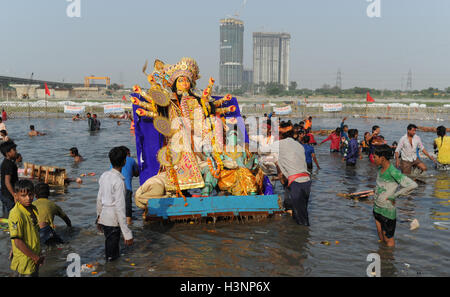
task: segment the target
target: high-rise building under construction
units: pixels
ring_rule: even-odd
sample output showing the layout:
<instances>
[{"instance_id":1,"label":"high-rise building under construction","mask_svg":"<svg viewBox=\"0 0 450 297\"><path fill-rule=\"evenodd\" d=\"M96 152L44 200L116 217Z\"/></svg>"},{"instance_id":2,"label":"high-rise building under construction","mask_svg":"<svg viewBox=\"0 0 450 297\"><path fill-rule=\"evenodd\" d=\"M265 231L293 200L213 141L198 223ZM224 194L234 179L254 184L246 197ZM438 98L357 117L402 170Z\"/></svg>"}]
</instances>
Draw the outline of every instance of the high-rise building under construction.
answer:
<instances>
[{"instance_id":1,"label":"high-rise building under construction","mask_svg":"<svg viewBox=\"0 0 450 297\"><path fill-rule=\"evenodd\" d=\"M290 34L286 33L277 33L255 32L253 35L253 83L257 85L261 83L278 83L285 86L287 88L289 84L289 67L290 45Z\"/></svg>"},{"instance_id":2,"label":"high-rise building under construction","mask_svg":"<svg viewBox=\"0 0 450 297\"><path fill-rule=\"evenodd\" d=\"M234 18L220 19L220 67L219 82L221 87L231 91L241 88L243 76L243 41L244 23L240 20Z\"/></svg>"}]
</instances>

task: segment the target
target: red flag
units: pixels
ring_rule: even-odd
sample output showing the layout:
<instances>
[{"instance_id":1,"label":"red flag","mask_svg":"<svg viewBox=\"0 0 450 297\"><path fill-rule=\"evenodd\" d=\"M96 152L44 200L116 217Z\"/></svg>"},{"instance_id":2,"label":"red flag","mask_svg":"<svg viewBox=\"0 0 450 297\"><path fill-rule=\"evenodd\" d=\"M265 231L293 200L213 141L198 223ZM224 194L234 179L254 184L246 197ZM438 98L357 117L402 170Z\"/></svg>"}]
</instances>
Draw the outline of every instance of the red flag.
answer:
<instances>
[{"instance_id":1,"label":"red flag","mask_svg":"<svg viewBox=\"0 0 450 297\"><path fill-rule=\"evenodd\" d=\"M126 101L127 100L125 94L122 98L123 101Z\"/></svg>"},{"instance_id":2,"label":"red flag","mask_svg":"<svg viewBox=\"0 0 450 297\"><path fill-rule=\"evenodd\" d=\"M48 88L47 83L45 83L45 94L48 94L46 95L51 96L50 90Z\"/></svg>"},{"instance_id":3,"label":"red flag","mask_svg":"<svg viewBox=\"0 0 450 297\"><path fill-rule=\"evenodd\" d=\"M371 97L369 92L367 92L367 94L366 101L369 102L375 102L375 100Z\"/></svg>"}]
</instances>

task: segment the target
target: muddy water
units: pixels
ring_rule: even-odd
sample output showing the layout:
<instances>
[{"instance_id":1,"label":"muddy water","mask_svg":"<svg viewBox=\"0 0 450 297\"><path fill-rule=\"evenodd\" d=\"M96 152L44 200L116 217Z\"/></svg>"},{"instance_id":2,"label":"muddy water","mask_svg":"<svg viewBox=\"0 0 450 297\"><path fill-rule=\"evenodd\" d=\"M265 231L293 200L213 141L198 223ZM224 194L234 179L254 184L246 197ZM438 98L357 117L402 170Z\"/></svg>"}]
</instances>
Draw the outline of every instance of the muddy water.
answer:
<instances>
[{"instance_id":1,"label":"muddy water","mask_svg":"<svg viewBox=\"0 0 450 297\"><path fill-rule=\"evenodd\" d=\"M369 253L380 253L382 276L450 276L450 180L448 172L439 172L432 168L431 160L424 160L429 168L428 175L412 195L397 199L398 215L395 250L388 249L379 243L373 218L371 200L359 202L338 197L336 193L341 192L345 193L369 189L375 185L376 169L366 158L358 163L355 169L347 169L339 156L329 154L329 143L316 148L319 163L322 169L314 172L309 209L311 227L297 226L288 215L257 222L237 223L219 223L215 225L186 225L162 226L158 224L143 224L140 218L142 211L133 206L135 245L122 249L122 257L115 262L104 264L104 237L97 232L94 223L96 215L96 198L100 173L109 168L107 153L113 146L128 145L135 156L134 138L126 125L117 126L116 120L102 119L102 131L94 133L87 132L87 122L73 122L69 119L13 119L6 122L10 135L16 142L25 162L65 167L72 178L91 171L97 173L95 177L85 177L82 185L73 185L52 194L50 198L58 203L68 214L74 227L69 231L62 220L56 218L57 231L67 243L45 250L46 262L40 272L41 276L66 276L66 258L69 253L80 254L82 264L98 262L96 276L365 276L368 263L365 259ZM390 144L404 135L408 122L380 120L376 122L381 128L381 133ZM0 231L0 276L11 275L7 258L10 247L8 234ZM364 131L368 131L375 122L369 122L362 119L349 119L349 126L359 129L361 138ZM338 127L339 119L318 119L313 122L313 129ZM75 145L87 160L76 166L68 155L68 149ZM37 131L45 131L49 135L30 139L26 135L30 124L35 124ZM432 152L432 141L435 137L435 133L419 133L428 151ZM409 231L409 220L419 219L420 229ZM420 125L437 126L435 122L421 122ZM135 190L138 186L138 180L133 180ZM321 141L325 137L317 135L316 140ZM439 123L450 127L449 122ZM276 189L282 191L278 183ZM86 272L82 276L92 276Z\"/></svg>"}]
</instances>

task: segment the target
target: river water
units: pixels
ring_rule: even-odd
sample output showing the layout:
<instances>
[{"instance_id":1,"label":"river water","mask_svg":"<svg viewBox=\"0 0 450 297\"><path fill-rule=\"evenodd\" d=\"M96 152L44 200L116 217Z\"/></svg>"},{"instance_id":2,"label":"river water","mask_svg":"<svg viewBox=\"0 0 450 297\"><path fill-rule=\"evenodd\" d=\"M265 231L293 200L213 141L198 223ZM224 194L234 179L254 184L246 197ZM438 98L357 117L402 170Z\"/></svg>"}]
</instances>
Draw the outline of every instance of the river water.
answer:
<instances>
[{"instance_id":1,"label":"river water","mask_svg":"<svg viewBox=\"0 0 450 297\"><path fill-rule=\"evenodd\" d=\"M356 169L348 169L338 156L329 154L329 143L316 148L317 158L322 169L314 172L309 208L311 227L298 226L289 215L283 215L258 222L234 223L166 225L143 223L141 219L142 211L133 204L134 224L132 228L135 239L133 247L122 247L122 257L113 263L104 263L104 236L97 231L95 226L98 179L102 172L109 168L108 152L113 146L127 145L135 158L134 136L130 132L128 125L117 126L116 121L102 118L102 130L95 133L88 132L86 121L74 122L69 119L11 119L6 122L10 137L16 142L25 162L63 167L67 169L69 177L77 177L84 173L95 172L96 176L83 177L83 185L71 184L65 189L52 193L50 199L57 202L69 216L74 227L69 230L60 218L55 218L56 230L67 243L45 250L46 262L40 270L40 276L66 276L67 255L74 252L80 255L82 264L95 264L96 275L83 271L83 276L365 276L368 263L366 259L369 253L378 253L381 257L381 276L450 276L450 183L449 172L437 172L428 158L424 161L430 169L424 181L412 195L397 199L398 216L396 234L396 248L390 249L379 243L373 216L371 200L358 202L336 196L338 192L346 193L369 189L375 185L377 168L365 158L357 163ZM348 126L359 129L359 138L375 124L381 126L381 133L390 144L406 133L407 121L348 119ZM7 232L0 232L0 276L12 275L7 257L10 249L10 241ZM314 119L313 130L336 128L339 124L339 119ZM68 155L71 146L77 146L85 161L77 166ZM432 153L432 143L436 133L419 133L427 150ZM46 136L30 138L26 136L30 124L35 124L36 130L47 132ZM410 219L419 219L420 227L413 231L409 230ZM437 126L436 122L419 122L424 126ZM134 191L138 186L138 179L133 179ZM316 141L321 141L325 136L316 136ZM438 124L450 126L449 121ZM276 189L282 191L278 183Z\"/></svg>"}]
</instances>

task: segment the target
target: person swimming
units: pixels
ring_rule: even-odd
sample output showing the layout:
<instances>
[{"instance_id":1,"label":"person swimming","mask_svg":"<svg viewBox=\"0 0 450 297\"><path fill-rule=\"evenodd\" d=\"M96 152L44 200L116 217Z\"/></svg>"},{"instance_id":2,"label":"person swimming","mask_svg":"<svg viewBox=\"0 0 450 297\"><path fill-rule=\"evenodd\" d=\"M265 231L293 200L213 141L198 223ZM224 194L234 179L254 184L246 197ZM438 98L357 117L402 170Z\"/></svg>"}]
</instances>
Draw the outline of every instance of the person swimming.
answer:
<instances>
[{"instance_id":1,"label":"person swimming","mask_svg":"<svg viewBox=\"0 0 450 297\"><path fill-rule=\"evenodd\" d=\"M46 135L46 133L40 132L35 130L35 126L34 125L30 125L30 132L27 134L31 137L36 136L41 136Z\"/></svg>"},{"instance_id":2,"label":"person swimming","mask_svg":"<svg viewBox=\"0 0 450 297\"><path fill-rule=\"evenodd\" d=\"M70 156L74 158L74 160L76 163L80 162L84 160L82 156L79 153L77 148L76 147L72 147L70 150Z\"/></svg>"}]
</instances>

